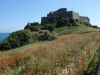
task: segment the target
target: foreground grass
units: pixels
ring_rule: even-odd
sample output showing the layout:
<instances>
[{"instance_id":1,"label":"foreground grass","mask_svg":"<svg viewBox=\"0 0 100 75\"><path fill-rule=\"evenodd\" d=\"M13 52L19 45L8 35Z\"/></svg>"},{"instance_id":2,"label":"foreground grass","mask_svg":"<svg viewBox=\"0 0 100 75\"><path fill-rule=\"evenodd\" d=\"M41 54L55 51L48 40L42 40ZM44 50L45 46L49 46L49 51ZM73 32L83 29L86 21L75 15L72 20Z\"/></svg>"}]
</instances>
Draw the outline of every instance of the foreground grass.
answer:
<instances>
[{"instance_id":1,"label":"foreground grass","mask_svg":"<svg viewBox=\"0 0 100 75\"><path fill-rule=\"evenodd\" d=\"M24 46L23 47L12 50L1 52L0 53L0 75L60 75L61 72L64 75L63 70L67 68L66 72L65 73L69 74L69 75L73 73L75 75L83 75L85 70L87 70L88 66L93 58L96 51L98 50L100 42L100 32L98 31L99 32L94 32L88 33L71 35L67 36L65 35L60 37L56 40L47 42L48 41L42 42L37 43L33 44L31 44Z\"/></svg>"}]
</instances>

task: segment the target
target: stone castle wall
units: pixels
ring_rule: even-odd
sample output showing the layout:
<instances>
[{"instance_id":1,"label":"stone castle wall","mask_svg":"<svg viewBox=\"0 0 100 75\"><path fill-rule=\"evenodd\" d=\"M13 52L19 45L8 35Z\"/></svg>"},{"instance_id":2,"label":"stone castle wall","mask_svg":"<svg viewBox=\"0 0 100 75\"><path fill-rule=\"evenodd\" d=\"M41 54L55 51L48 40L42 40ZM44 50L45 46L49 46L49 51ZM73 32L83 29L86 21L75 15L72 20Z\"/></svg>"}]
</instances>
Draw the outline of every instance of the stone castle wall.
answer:
<instances>
[{"instance_id":1,"label":"stone castle wall","mask_svg":"<svg viewBox=\"0 0 100 75\"><path fill-rule=\"evenodd\" d=\"M48 18L54 18L61 17L65 17L66 15L67 9L66 8L62 8L60 9L56 10L58 11L51 12L48 14L47 15Z\"/></svg>"},{"instance_id":2,"label":"stone castle wall","mask_svg":"<svg viewBox=\"0 0 100 75\"><path fill-rule=\"evenodd\" d=\"M72 17L76 19L79 19L79 14L77 12L73 11L69 11L66 13L67 17L71 18Z\"/></svg>"},{"instance_id":3,"label":"stone castle wall","mask_svg":"<svg viewBox=\"0 0 100 75\"><path fill-rule=\"evenodd\" d=\"M84 16L80 16L80 20L84 20L86 22L90 23L90 19L88 17Z\"/></svg>"},{"instance_id":4,"label":"stone castle wall","mask_svg":"<svg viewBox=\"0 0 100 75\"><path fill-rule=\"evenodd\" d=\"M52 12L51 11L48 15L47 13L47 17L42 17L41 20L41 24L46 24L47 23L49 18L53 18L66 17L71 18L72 17L76 19L80 19L86 21L86 22L90 22L88 17L84 16L80 16L79 13L78 13L74 11L67 11L67 8L61 8L56 11Z\"/></svg>"},{"instance_id":5,"label":"stone castle wall","mask_svg":"<svg viewBox=\"0 0 100 75\"><path fill-rule=\"evenodd\" d=\"M48 22L48 18L46 17L41 17L41 24L46 24Z\"/></svg>"}]
</instances>

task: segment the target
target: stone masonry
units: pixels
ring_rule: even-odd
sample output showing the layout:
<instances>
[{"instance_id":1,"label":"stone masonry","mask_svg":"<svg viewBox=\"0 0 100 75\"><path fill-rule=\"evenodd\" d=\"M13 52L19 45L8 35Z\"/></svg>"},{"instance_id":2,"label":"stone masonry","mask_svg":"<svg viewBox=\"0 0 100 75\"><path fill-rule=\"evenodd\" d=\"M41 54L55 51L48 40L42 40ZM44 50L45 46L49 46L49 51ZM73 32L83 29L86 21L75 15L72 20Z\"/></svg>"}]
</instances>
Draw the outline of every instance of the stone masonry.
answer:
<instances>
[{"instance_id":1,"label":"stone masonry","mask_svg":"<svg viewBox=\"0 0 100 75\"><path fill-rule=\"evenodd\" d=\"M51 13L47 14L47 17L42 17L41 20L41 24L46 24L48 21L48 19L53 18L66 17L71 18L72 16L72 18L84 20L86 22L90 23L90 21L88 17L84 16L80 16L79 13L78 13L74 11L67 11L67 8L61 8L56 11L50 12Z\"/></svg>"}]
</instances>

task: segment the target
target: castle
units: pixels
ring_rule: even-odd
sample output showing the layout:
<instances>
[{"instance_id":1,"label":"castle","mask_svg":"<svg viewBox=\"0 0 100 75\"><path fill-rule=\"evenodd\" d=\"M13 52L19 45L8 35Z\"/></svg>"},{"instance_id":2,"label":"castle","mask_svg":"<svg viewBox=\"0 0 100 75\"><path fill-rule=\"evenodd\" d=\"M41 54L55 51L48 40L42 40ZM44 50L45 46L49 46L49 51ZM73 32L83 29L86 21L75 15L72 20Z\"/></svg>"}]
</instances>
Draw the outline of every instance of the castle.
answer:
<instances>
[{"instance_id":1,"label":"castle","mask_svg":"<svg viewBox=\"0 0 100 75\"><path fill-rule=\"evenodd\" d=\"M47 14L47 17L42 17L41 20L41 24L45 24L48 23L48 19L53 18L66 17L71 18L72 17L73 18L82 20L86 22L90 23L90 21L88 17L84 16L80 16L79 13L78 13L74 11L67 11L67 8L61 8L56 11L50 12L51 13Z\"/></svg>"}]
</instances>

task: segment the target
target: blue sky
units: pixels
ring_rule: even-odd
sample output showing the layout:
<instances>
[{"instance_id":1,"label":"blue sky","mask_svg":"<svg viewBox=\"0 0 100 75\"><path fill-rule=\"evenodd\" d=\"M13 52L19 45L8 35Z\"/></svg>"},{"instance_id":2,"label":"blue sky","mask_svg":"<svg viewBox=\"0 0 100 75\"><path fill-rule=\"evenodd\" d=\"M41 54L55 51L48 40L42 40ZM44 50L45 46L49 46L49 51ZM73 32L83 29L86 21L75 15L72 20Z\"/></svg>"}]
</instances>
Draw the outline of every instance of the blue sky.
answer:
<instances>
[{"instance_id":1,"label":"blue sky","mask_svg":"<svg viewBox=\"0 0 100 75\"><path fill-rule=\"evenodd\" d=\"M99 20L100 14L100 0L0 0L0 33L5 32L12 32L23 29L25 25L29 22L41 22L41 17L44 16L51 11L54 11L60 8L67 8L69 10L73 10L77 12L81 15L84 16L88 16L90 18L91 24L96 25L98 25L100 28L100 18Z\"/></svg>"}]
</instances>

